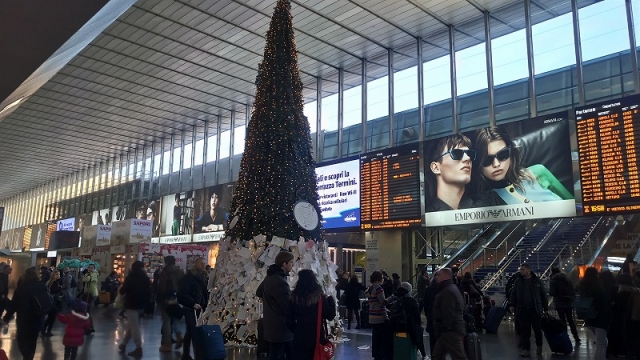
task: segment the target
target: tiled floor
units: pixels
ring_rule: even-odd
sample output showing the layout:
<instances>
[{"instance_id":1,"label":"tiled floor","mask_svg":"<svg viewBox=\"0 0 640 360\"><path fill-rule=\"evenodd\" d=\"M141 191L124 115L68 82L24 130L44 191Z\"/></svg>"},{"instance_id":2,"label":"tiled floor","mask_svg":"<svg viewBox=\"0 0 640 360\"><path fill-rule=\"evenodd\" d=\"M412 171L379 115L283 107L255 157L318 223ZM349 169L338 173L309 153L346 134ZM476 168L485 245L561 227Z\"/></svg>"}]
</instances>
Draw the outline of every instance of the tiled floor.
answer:
<instances>
[{"instance_id":1,"label":"tiled floor","mask_svg":"<svg viewBox=\"0 0 640 360\"><path fill-rule=\"evenodd\" d=\"M102 308L98 309L95 323L97 332L93 335L86 338L85 345L79 349L78 360L99 360L126 359L127 357L117 352L117 345L123 335L123 322L120 318L114 319L108 319L102 316ZM516 343L516 338L512 330L512 323L505 321L497 335L480 334L484 360L511 360L519 358ZM162 354L158 352L160 341L160 320L158 316L141 319L142 327L144 355L142 359L179 359L181 354L177 351L172 354ZM371 359L370 350L360 350L360 346L370 345L371 341L370 331L364 330L345 331L345 337L350 340L337 346L337 351L335 359L348 359L358 360ZM53 331L55 335L49 338L40 338L38 343L36 359L51 360L63 358L62 332L63 326L57 323ZM580 330L584 342L571 357L551 354L546 343L543 356L537 357L539 359L594 359L592 341L584 341L589 337L586 330ZM9 334L0 336L0 347L6 351L10 360L22 360L15 341L15 324L11 323ZM241 360L256 359L255 351L247 349L228 349L228 360ZM129 343L129 350L133 350L133 343ZM428 338L424 342L428 345Z\"/></svg>"}]
</instances>

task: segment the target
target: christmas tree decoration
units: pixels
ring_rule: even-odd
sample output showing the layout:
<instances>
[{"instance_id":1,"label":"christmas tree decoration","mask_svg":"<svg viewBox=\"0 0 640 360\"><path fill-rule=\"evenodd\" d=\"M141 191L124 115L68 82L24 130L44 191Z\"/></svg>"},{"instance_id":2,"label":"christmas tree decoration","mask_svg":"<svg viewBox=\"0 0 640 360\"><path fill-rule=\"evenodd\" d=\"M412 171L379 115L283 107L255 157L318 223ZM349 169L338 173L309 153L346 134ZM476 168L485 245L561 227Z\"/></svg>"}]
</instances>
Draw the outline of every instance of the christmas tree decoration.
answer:
<instances>
[{"instance_id":1,"label":"christmas tree decoration","mask_svg":"<svg viewBox=\"0 0 640 360\"><path fill-rule=\"evenodd\" d=\"M297 279L296 274L299 269L313 269L326 294L335 296L336 272L337 266L331 262L327 244L323 238L315 172L315 163L312 153L309 123L303 112L302 84L299 74L290 2L286 0L278 0L267 34L263 60L258 70L254 108L248 125L245 148L231 206L231 219L226 229L226 237L220 241L216 266L210 275L210 302L203 316L208 324L220 324L227 345L242 346L255 346L257 342L257 322L262 316L262 305L255 292L280 251L290 251L294 256L295 265L288 281L293 288ZM340 328L340 322L335 320L333 327Z\"/></svg>"}]
</instances>

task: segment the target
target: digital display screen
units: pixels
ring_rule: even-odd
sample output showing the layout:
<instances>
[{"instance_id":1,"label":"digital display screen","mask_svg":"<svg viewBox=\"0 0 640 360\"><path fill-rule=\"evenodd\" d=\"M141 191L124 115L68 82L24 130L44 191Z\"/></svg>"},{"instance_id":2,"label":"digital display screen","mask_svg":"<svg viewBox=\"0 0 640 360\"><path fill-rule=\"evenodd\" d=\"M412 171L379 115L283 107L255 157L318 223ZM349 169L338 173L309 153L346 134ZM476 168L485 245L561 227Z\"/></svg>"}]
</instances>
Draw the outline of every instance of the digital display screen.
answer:
<instances>
[{"instance_id":1,"label":"digital display screen","mask_svg":"<svg viewBox=\"0 0 640 360\"><path fill-rule=\"evenodd\" d=\"M422 177L420 169L420 143L414 143L397 147L377 151L360 156L360 205L361 229L366 230L402 228L413 226L422 226Z\"/></svg>"},{"instance_id":2,"label":"digital display screen","mask_svg":"<svg viewBox=\"0 0 640 360\"><path fill-rule=\"evenodd\" d=\"M321 164L316 167L316 180L318 188L319 202L322 215L322 227L330 230L352 228L359 228L360 224L360 196L359 192L360 178L359 174L360 170L359 159L355 159L331 164Z\"/></svg>"},{"instance_id":3,"label":"digital display screen","mask_svg":"<svg viewBox=\"0 0 640 360\"><path fill-rule=\"evenodd\" d=\"M640 177L638 171L639 164L637 154L638 150L640 130L640 96L636 95L630 97L604 102L575 109L583 205L585 215L602 215L618 213L637 212L640 208Z\"/></svg>"}]
</instances>

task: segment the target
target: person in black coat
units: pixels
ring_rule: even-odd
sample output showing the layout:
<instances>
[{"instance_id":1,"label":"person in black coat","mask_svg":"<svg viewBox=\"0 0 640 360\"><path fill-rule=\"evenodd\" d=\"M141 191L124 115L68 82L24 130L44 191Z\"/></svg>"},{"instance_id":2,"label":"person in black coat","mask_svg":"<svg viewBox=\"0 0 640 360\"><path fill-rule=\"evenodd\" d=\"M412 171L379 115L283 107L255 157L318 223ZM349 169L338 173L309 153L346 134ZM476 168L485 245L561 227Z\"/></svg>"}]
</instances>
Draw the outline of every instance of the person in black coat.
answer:
<instances>
[{"instance_id":1,"label":"person in black coat","mask_svg":"<svg viewBox=\"0 0 640 360\"><path fill-rule=\"evenodd\" d=\"M46 285L39 281L38 274L34 268L29 268L22 277L22 281L15 291L12 300L7 305L7 312L2 320L7 323L12 319L14 314L17 314L16 324L17 328L17 333L16 338L20 352L23 356L23 360L33 360L35 355L38 336L44 322L44 315L37 314L34 308L32 298L38 294L47 293Z\"/></svg>"},{"instance_id":2,"label":"person in black coat","mask_svg":"<svg viewBox=\"0 0 640 360\"><path fill-rule=\"evenodd\" d=\"M399 288L394 294L403 301L403 305L406 315L407 320L405 324L401 324L396 328L396 332L407 332L412 342L419 350L423 358L426 356L426 353L423 340L423 329L421 325L420 310L417 301L411 296L412 290L411 284L407 282L402 282Z\"/></svg>"},{"instance_id":3,"label":"person in black coat","mask_svg":"<svg viewBox=\"0 0 640 360\"><path fill-rule=\"evenodd\" d=\"M423 301L423 306L425 314L426 320L427 318L426 330L429 335L430 349L431 355L435 346L437 338L437 334L435 330L435 320L433 312L433 308L436 296L439 290L438 284L433 277L429 286L425 289Z\"/></svg>"},{"instance_id":4,"label":"person in black coat","mask_svg":"<svg viewBox=\"0 0 640 360\"><path fill-rule=\"evenodd\" d=\"M598 276L598 270L593 267L588 267L585 271L585 273L578 286L578 292L579 296L593 299L593 305L597 314L595 318L585 320L585 324L593 334L596 342L594 356L595 359L606 359L607 337L607 331L611 323L613 313L612 312L611 299L605 290L603 285Z\"/></svg>"},{"instance_id":5,"label":"person in black coat","mask_svg":"<svg viewBox=\"0 0 640 360\"><path fill-rule=\"evenodd\" d=\"M291 325L294 332L293 347L293 352L296 360L313 360L314 356L318 326L318 313L319 301L322 301L322 321L334 319L336 315L336 303L333 297L324 295L321 287L313 271L305 269L298 272L298 281L291 295L290 304L290 312L292 316ZM320 343L324 344L326 340L324 332L321 326L320 335Z\"/></svg>"},{"instance_id":6,"label":"person in black coat","mask_svg":"<svg viewBox=\"0 0 640 360\"><path fill-rule=\"evenodd\" d=\"M259 286L256 292L256 296L262 299L263 307L264 340L269 342L269 360L292 359L291 341L295 338L290 327L290 321L291 317L289 304L290 298L290 288L286 278L293 268L294 262L294 256L290 252L282 251L276 256L275 263L268 268L266 277Z\"/></svg>"},{"instance_id":7,"label":"person in black coat","mask_svg":"<svg viewBox=\"0 0 640 360\"><path fill-rule=\"evenodd\" d=\"M348 320L348 324L347 329L351 329L352 314L354 311L357 323L356 330L361 328L360 310L361 306L360 297L360 293L366 289L366 287L359 283L357 275L352 275L347 285L345 290L346 306L348 314L347 318Z\"/></svg>"},{"instance_id":8,"label":"person in black coat","mask_svg":"<svg viewBox=\"0 0 640 360\"><path fill-rule=\"evenodd\" d=\"M208 301L207 296L207 284L205 268L205 262L203 258L198 258L192 267L182 279L179 293L178 294L178 303L183 306L186 328L183 343L183 347L182 360L191 360L190 353L191 342L196 326L196 313L205 309ZM194 355L195 359L201 359L200 349L194 346Z\"/></svg>"},{"instance_id":9,"label":"person in black coat","mask_svg":"<svg viewBox=\"0 0 640 360\"><path fill-rule=\"evenodd\" d=\"M140 261L135 261L132 265L129 273L120 289L120 294L124 296L124 307L127 318L127 326L123 340L119 347L119 352L124 352L127 344L132 337L136 348L134 351L128 353L127 356L138 357L142 357L142 340L138 321L140 313L151 299L151 283L144 269L144 264Z\"/></svg>"},{"instance_id":10,"label":"person in black coat","mask_svg":"<svg viewBox=\"0 0 640 360\"><path fill-rule=\"evenodd\" d=\"M56 319L58 313L62 307L64 297L62 287L63 284L58 271L54 271L56 272L52 272L50 279L46 285L47 288L54 301L54 307L49 312L45 321L44 326L41 332L41 336L52 336L51 331Z\"/></svg>"}]
</instances>

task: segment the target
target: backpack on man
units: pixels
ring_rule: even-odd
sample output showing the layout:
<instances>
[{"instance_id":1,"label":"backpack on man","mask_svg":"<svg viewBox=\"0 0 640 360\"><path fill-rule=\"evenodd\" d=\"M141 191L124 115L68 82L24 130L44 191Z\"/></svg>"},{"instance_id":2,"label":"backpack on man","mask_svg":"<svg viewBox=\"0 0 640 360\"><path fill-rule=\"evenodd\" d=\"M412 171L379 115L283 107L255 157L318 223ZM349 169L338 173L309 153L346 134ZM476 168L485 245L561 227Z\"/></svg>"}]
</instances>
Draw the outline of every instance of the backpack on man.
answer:
<instances>
[{"instance_id":1,"label":"backpack on man","mask_svg":"<svg viewBox=\"0 0 640 360\"><path fill-rule=\"evenodd\" d=\"M389 312L388 314L389 318L389 322L393 325L399 325L407 323L407 316L406 311L404 306L404 302L401 297L400 297L394 295L389 298L388 305Z\"/></svg>"}]
</instances>

